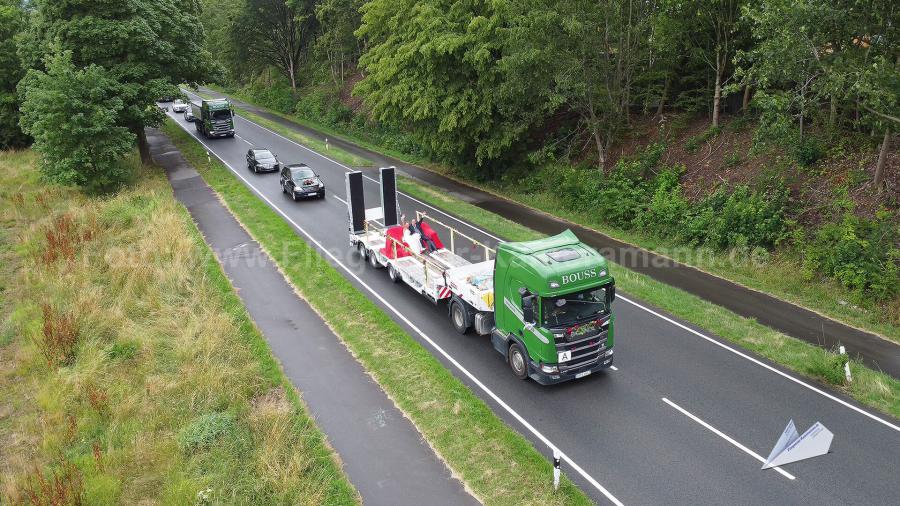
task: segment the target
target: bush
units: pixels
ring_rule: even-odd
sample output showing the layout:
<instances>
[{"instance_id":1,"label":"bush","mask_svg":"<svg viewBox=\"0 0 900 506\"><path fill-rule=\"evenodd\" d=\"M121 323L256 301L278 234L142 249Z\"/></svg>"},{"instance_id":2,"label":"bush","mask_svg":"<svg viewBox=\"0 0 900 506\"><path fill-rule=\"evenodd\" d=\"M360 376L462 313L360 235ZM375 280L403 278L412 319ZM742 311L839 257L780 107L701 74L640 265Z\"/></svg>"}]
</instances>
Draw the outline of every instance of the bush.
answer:
<instances>
[{"instance_id":1,"label":"bush","mask_svg":"<svg viewBox=\"0 0 900 506\"><path fill-rule=\"evenodd\" d=\"M823 226L817 231L812 241L805 247L804 264L809 276L820 273L834 278L844 286L856 292L859 296L879 301L887 300L900 293L900 227L886 213L879 213L874 220L861 219L848 210L839 223L830 223Z\"/></svg>"},{"instance_id":2,"label":"bush","mask_svg":"<svg viewBox=\"0 0 900 506\"><path fill-rule=\"evenodd\" d=\"M683 224L682 229L684 239L695 244L702 244L719 249L749 246L773 247L787 232L787 222L785 216L788 193L786 188L779 183L760 190L754 190L744 184L729 192L725 189L721 189L712 194L696 205Z\"/></svg>"},{"instance_id":3,"label":"bush","mask_svg":"<svg viewBox=\"0 0 900 506\"><path fill-rule=\"evenodd\" d=\"M677 235L690 208L688 201L683 197L679 180L685 169L683 165L668 168L659 173L654 180L655 189L646 208L643 212L638 213L633 224L643 230L651 232L663 237L671 237Z\"/></svg>"},{"instance_id":4,"label":"bush","mask_svg":"<svg viewBox=\"0 0 900 506\"><path fill-rule=\"evenodd\" d=\"M810 167L823 157L825 153L824 147L818 139L811 137L806 137L803 141L799 142L794 149L793 155L795 160L804 167Z\"/></svg>"}]
</instances>

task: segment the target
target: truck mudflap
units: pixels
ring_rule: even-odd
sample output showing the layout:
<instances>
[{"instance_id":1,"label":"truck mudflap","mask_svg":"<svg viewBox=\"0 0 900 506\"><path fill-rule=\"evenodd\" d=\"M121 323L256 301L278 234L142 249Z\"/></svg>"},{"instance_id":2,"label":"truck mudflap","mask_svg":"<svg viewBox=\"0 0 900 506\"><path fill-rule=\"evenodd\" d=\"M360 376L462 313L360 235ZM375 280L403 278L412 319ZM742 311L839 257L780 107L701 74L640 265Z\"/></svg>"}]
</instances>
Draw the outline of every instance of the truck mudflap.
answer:
<instances>
[{"instance_id":1,"label":"truck mudflap","mask_svg":"<svg viewBox=\"0 0 900 506\"><path fill-rule=\"evenodd\" d=\"M615 362L611 347L595 361L578 368L556 373L547 373L541 370L540 365L532 360L529 355L528 362L528 376L537 383L543 385L548 385L560 383L585 377L610 367ZM491 340L495 349L506 359L511 339L518 342L527 355L528 351L524 344L514 336L508 336L499 331L495 330L491 333Z\"/></svg>"}]
</instances>

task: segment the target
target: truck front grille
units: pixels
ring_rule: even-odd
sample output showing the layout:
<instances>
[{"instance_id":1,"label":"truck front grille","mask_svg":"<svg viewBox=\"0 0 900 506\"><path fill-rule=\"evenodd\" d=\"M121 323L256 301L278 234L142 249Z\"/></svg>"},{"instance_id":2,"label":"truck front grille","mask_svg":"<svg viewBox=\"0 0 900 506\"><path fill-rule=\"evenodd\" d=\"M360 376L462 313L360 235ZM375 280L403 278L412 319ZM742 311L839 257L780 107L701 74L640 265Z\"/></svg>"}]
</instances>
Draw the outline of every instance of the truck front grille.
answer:
<instances>
[{"instance_id":1,"label":"truck front grille","mask_svg":"<svg viewBox=\"0 0 900 506\"><path fill-rule=\"evenodd\" d=\"M558 342L556 345L557 352L567 351L571 351L571 360L564 363L559 364L559 370L563 373L594 364L603 357L607 349L608 330L603 329L592 335L580 335L577 339L570 342Z\"/></svg>"}]
</instances>

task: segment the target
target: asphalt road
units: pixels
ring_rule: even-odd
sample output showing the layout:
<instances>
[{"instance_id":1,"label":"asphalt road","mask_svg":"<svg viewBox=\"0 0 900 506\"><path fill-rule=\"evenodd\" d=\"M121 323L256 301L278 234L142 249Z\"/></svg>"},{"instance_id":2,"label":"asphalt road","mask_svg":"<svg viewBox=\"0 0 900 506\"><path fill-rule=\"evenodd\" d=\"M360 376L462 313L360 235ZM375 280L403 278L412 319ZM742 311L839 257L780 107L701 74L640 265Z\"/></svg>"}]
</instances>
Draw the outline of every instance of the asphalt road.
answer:
<instances>
[{"instance_id":1,"label":"asphalt road","mask_svg":"<svg viewBox=\"0 0 900 506\"><path fill-rule=\"evenodd\" d=\"M478 504L425 442L415 427L392 402L314 310L298 296L269 257L236 220L194 169L187 163L168 138L157 130L149 130L148 139L154 161L166 170L177 200L185 205L212 249L252 318L281 364L287 377L301 392L304 403L340 457L344 469L365 503L371 505Z\"/></svg>"},{"instance_id":2,"label":"asphalt road","mask_svg":"<svg viewBox=\"0 0 900 506\"><path fill-rule=\"evenodd\" d=\"M679 288L738 314L755 320L788 335L828 349L835 349L844 344L849 354L857 357L874 369L881 371L900 379L900 345L875 334L845 324L815 312L762 292L749 288L637 247L588 228L571 224L561 219L495 195L426 169L405 163L338 138L330 138L331 144L384 166L395 165L405 174L460 198L472 204L519 223L524 223L534 230L553 235L570 227L582 241L592 246L617 263L667 284ZM254 105L232 100L234 104L311 138L323 139L324 135L312 129L266 111ZM220 93L204 88L203 92L218 96L225 96Z\"/></svg>"},{"instance_id":3,"label":"asphalt road","mask_svg":"<svg viewBox=\"0 0 900 506\"><path fill-rule=\"evenodd\" d=\"M344 173L349 169L251 122L237 118L235 139L199 140L214 155L226 163L242 181L285 218L304 239L330 258L347 278L382 307L503 418L549 456L551 446L564 452L563 470L597 501L641 504L893 504L900 495L900 421L870 412L848 398L804 381L701 330L681 322L623 293L613 307L616 318L616 369L551 388L516 379L485 337L457 335L448 322L445 305L435 306L407 288L390 282L384 270L369 269L349 247L344 198ZM303 162L317 170L328 187L326 200L295 203L281 193L276 174L255 175L246 169L245 154L250 146L269 148L285 163ZM760 470L759 456L766 456L790 418L802 430L819 420L836 435L829 455L785 466L782 470ZM422 209L443 220L453 220L402 194L400 204L407 216ZM457 227L490 245L498 239L458 221ZM367 179L367 207L377 206L377 183ZM195 128L173 113L179 125L196 137ZM368 176L377 179L377 170L363 169Z\"/></svg>"}]
</instances>

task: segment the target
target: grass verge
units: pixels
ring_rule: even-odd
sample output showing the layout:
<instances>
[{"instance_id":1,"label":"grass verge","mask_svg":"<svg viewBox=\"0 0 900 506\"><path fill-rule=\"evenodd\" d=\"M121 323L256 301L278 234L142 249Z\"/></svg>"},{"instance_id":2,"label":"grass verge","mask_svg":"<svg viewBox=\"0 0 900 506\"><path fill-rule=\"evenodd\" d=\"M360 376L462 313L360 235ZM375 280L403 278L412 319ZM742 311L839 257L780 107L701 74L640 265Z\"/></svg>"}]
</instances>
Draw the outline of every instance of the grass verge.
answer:
<instances>
[{"instance_id":1,"label":"grass verge","mask_svg":"<svg viewBox=\"0 0 900 506\"><path fill-rule=\"evenodd\" d=\"M325 320L449 466L485 504L590 504L589 499L571 481L564 479L556 493L552 489L552 465L526 439L509 427L483 402L375 304L368 299L312 248L273 210L254 194L217 160L208 161L204 148L178 126L168 121L163 128L188 161L193 164L257 241L269 252L280 252L278 265L297 290Z\"/></svg>"},{"instance_id":2,"label":"grass verge","mask_svg":"<svg viewBox=\"0 0 900 506\"><path fill-rule=\"evenodd\" d=\"M89 198L72 189L46 185L39 181L33 152L0 152L0 239L3 337L0 351L0 503L69 504L203 504L235 502L249 504L358 504L359 496L346 479L335 456L284 376L185 209L173 199L169 184L159 170L138 168L140 162L132 160L139 175L134 187L107 198Z\"/></svg>"},{"instance_id":3,"label":"grass verge","mask_svg":"<svg viewBox=\"0 0 900 506\"><path fill-rule=\"evenodd\" d=\"M786 254L768 255L749 255L741 251L721 252L706 248L694 248L636 231L628 231L610 226L590 214L569 211L551 192L522 192L513 184L480 184L460 177L450 168L416 156L379 146L360 136L304 118L264 108L269 113L368 149L439 173L475 187L594 230L613 238L668 257L680 262L804 307L833 319L900 343L900 326L888 321L888 314L898 309L889 307L882 311L853 304L847 290L829 279L809 279L798 260ZM209 88L255 105L254 100L237 90L210 85Z\"/></svg>"},{"instance_id":4,"label":"grass verge","mask_svg":"<svg viewBox=\"0 0 900 506\"><path fill-rule=\"evenodd\" d=\"M693 295L617 265L615 275L618 288L679 318L711 332L772 361L848 394L860 402L900 419L900 381L881 372L872 370L857 360L850 360L853 381L846 384L843 369L843 359L839 355L778 332L751 319L745 318ZM508 240L519 241L544 237L540 233L410 179L402 178L397 185L402 191Z\"/></svg>"}]
</instances>

